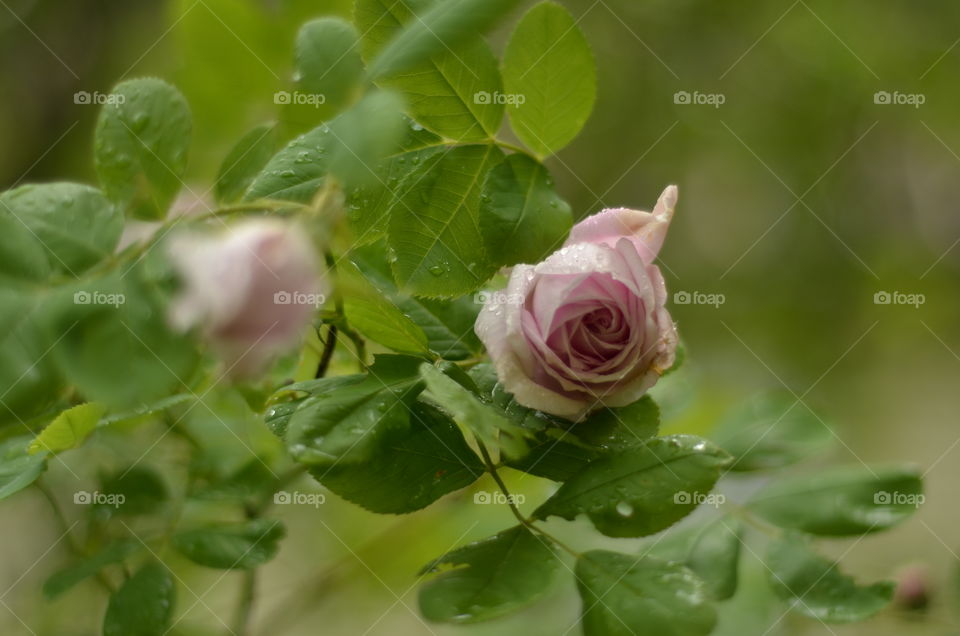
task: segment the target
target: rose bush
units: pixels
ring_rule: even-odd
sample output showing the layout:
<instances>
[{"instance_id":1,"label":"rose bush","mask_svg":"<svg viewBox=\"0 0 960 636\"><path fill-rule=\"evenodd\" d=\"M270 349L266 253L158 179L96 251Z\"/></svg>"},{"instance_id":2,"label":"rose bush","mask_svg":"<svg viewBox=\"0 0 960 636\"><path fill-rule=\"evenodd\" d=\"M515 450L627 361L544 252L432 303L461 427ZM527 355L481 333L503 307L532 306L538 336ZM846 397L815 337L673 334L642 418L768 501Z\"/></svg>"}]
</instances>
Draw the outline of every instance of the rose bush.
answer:
<instances>
[{"instance_id":1,"label":"rose bush","mask_svg":"<svg viewBox=\"0 0 960 636\"><path fill-rule=\"evenodd\" d=\"M665 306L666 289L662 273L653 263L663 243L677 201L677 187L666 187L652 212L610 208L577 223L563 247L538 264L513 267L505 294L495 295L478 316L476 332L485 345L506 389L523 405L577 421L600 406L625 406L642 397L673 364L678 340L676 328Z\"/></svg>"}]
</instances>

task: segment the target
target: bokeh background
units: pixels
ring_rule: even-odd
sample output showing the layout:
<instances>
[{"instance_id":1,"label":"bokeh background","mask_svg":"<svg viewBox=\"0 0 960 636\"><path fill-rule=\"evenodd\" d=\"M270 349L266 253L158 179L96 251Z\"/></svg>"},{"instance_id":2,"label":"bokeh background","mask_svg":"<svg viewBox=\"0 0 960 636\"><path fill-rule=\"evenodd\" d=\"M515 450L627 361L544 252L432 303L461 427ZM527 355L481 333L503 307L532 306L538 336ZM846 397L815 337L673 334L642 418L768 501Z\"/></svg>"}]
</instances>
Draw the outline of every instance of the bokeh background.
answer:
<instances>
[{"instance_id":1,"label":"bokeh background","mask_svg":"<svg viewBox=\"0 0 960 636\"><path fill-rule=\"evenodd\" d=\"M956 587L960 532L956 485L960 479L960 329L960 118L960 3L910 1L750 0L560 0L577 18L596 54L600 92L594 114L578 139L549 162L561 191L581 217L607 206L650 207L665 184L680 185L680 204L661 262L671 290L724 296L722 305L673 305L689 353L686 369L659 388L669 430L706 433L727 408L758 391L784 388L832 421L838 439L835 450L812 460L812 465L910 460L926 470L927 501L912 520L891 532L860 541L827 542L823 548L864 579L898 576L906 567L924 571L932 602L924 612L893 607L865 625L831 627L784 612L763 590L764 566L746 554L741 592L722 613L721 635L960 634L960 599ZM278 117L272 94L291 85L293 38L300 24L312 17L351 10L347 0L0 0L0 189L27 182L67 179L94 182L90 144L98 107L74 102L76 91L104 92L124 78L156 74L177 84L194 110L194 141L188 183L205 192L228 148L251 126ZM474 505L469 491L410 517L378 517L329 496L320 508L289 506L279 511L291 535L260 581L254 634L410 635L564 634L577 616L572 583L559 584L550 599L514 617L475 627L425 626L416 616L415 573L425 562L448 548L510 525L507 508ZM40 583L67 559L44 501L26 493L0 505L0 634L97 634L104 601L93 586L84 586L52 604L41 600ZM233 608L239 578L178 563L180 609L186 613L175 634L220 634ZM69 469L84 475L90 464L149 447L157 433L146 430L136 445L106 445L64 456ZM512 473L510 482L535 506L549 485ZM874 303L877 292L923 295L919 306ZM245 440L261 439L263 426L241 413L234 423ZM150 456L155 465L175 466L180 456L161 444ZM722 105L675 103L678 91L709 97ZM909 97L920 104L875 103L878 90ZM721 486L732 500L755 484L743 479ZM550 525L573 542L583 528L565 523ZM313 115L297 112L286 128L301 129ZM511 22L490 38L500 51ZM49 479L73 479L55 464ZM223 453L230 456L230 436L224 436Z\"/></svg>"}]
</instances>

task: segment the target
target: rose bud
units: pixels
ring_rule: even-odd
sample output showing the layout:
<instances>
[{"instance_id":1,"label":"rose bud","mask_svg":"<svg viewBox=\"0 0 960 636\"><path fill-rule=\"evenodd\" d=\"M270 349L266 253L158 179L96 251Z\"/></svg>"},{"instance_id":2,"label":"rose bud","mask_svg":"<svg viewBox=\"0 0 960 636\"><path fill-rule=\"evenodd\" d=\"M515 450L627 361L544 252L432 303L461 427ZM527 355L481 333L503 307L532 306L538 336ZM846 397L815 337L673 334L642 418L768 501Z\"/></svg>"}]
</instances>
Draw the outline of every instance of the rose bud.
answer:
<instances>
[{"instance_id":1,"label":"rose bud","mask_svg":"<svg viewBox=\"0 0 960 636\"><path fill-rule=\"evenodd\" d=\"M273 220L254 220L238 224L218 235L187 234L174 237L169 249L172 262L183 283L183 288L171 306L170 321L179 330L198 329L230 366L229 373L243 375L257 372L276 355L297 344L317 308L323 301L323 280L319 273L315 251L304 232L296 226Z\"/></svg>"},{"instance_id":2,"label":"rose bud","mask_svg":"<svg viewBox=\"0 0 960 636\"><path fill-rule=\"evenodd\" d=\"M677 201L677 187L665 188L652 213L617 208L603 211L576 224L564 246L537 265L515 265L504 293L491 295L477 319L475 330L487 349L501 382L521 405L577 421L599 407L625 406L642 397L673 364L679 336L664 304L668 294L659 268L652 264L662 245Z\"/></svg>"},{"instance_id":3,"label":"rose bud","mask_svg":"<svg viewBox=\"0 0 960 636\"><path fill-rule=\"evenodd\" d=\"M925 567L918 565L910 565L897 574L896 586L894 596L894 601L899 607L909 610L921 610L926 608L930 601L930 588L929 575Z\"/></svg>"}]
</instances>

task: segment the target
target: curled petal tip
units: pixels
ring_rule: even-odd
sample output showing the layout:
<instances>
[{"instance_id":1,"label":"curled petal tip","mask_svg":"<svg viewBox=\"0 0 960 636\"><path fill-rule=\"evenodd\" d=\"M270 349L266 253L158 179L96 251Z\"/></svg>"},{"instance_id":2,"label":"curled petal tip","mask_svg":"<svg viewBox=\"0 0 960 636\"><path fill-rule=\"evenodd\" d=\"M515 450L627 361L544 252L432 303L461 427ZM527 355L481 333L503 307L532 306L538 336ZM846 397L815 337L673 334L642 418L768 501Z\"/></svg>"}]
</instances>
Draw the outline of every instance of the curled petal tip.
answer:
<instances>
[{"instance_id":1,"label":"curled petal tip","mask_svg":"<svg viewBox=\"0 0 960 636\"><path fill-rule=\"evenodd\" d=\"M671 220L678 198L678 189L676 185L669 185L662 192L652 213L659 219L667 220Z\"/></svg>"}]
</instances>

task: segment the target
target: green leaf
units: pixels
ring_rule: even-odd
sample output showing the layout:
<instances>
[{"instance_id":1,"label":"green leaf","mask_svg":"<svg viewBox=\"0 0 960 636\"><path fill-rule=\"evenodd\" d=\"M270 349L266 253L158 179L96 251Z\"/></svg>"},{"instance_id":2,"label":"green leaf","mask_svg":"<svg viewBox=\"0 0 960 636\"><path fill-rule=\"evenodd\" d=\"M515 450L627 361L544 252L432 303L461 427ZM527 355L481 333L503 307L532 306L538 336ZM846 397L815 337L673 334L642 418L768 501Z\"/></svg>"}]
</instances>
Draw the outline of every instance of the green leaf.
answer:
<instances>
[{"instance_id":1,"label":"green leaf","mask_svg":"<svg viewBox=\"0 0 960 636\"><path fill-rule=\"evenodd\" d=\"M524 607L541 598L547 591L560 562L552 546L544 539L533 534L523 526L517 526L486 539L468 545L448 553L428 565L423 571L438 571L443 564L455 566L424 584L419 593L420 610L427 620L450 623L471 623L493 619Z\"/></svg>"},{"instance_id":2,"label":"green leaf","mask_svg":"<svg viewBox=\"0 0 960 636\"><path fill-rule=\"evenodd\" d=\"M511 468L559 482L564 482L584 470L589 463L601 455L598 450L587 448L579 444L566 441L573 437L558 429L547 429L542 433L537 435L536 442L530 444L529 451L521 457L505 462Z\"/></svg>"},{"instance_id":3,"label":"green leaf","mask_svg":"<svg viewBox=\"0 0 960 636\"><path fill-rule=\"evenodd\" d=\"M564 481L580 472L588 463L602 454L602 449L588 445L568 430L572 428L569 422L520 405L499 381L491 364L483 363L471 368L469 374L476 384L483 399L514 423L530 432L529 450L521 456L507 459L506 464L512 468L555 481Z\"/></svg>"},{"instance_id":4,"label":"green leaf","mask_svg":"<svg viewBox=\"0 0 960 636\"><path fill-rule=\"evenodd\" d=\"M46 451L54 453L78 447L93 432L106 410L103 405L96 403L85 403L63 411L35 437L28 447L28 452L34 454Z\"/></svg>"},{"instance_id":5,"label":"green leaf","mask_svg":"<svg viewBox=\"0 0 960 636\"><path fill-rule=\"evenodd\" d=\"M285 535L285 528L279 520L263 519L255 519L247 522L232 524L221 524L177 533L173 536L172 541L177 550L192 561L202 566L219 569L250 569L255 568L271 560L279 549L278 543Z\"/></svg>"},{"instance_id":6,"label":"green leaf","mask_svg":"<svg viewBox=\"0 0 960 636\"><path fill-rule=\"evenodd\" d=\"M360 56L358 37L353 25L339 18L330 17L310 21L301 27L296 40L296 64L299 75L299 87L306 93L323 96L325 104L335 112L351 101L359 89L359 81L363 73L363 66Z\"/></svg>"},{"instance_id":7,"label":"green leaf","mask_svg":"<svg viewBox=\"0 0 960 636\"><path fill-rule=\"evenodd\" d=\"M101 111L95 134L95 166L105 193L112 200L122 204L134 218L159 219L164 217L181 186L191 137L191 115L184 98L174 87L159 79L146 78L125 81L114 88L110 99Z\"/></svg>"},{"instance_id":8,"label":"green leaf","mask_svg":"<svg viewBox=\"0 0 960 636\"><path fill-rule=\"evenodd\" d=\"M163 398L150 404L143 405L132 409L115 413L108 415L101 420L101 425L106 426L121 423L129 422L160 413L164 411L197 399L197 395L193 393L182 393Z\"/></svg>"},{"instance_id":9,"label":"green leaf","mask_svg":"<svg viewBox=\"0 0 960 636\"><path fill-rule=\"evenodd\" d=\"M64 383L51 355L45 355L51 346L52 338L60 337L64 332L44 329L44 323L49 310L41 297L36 294L0 287L0 384L3 388L3 397L0 401L0 421L20 423L32 417L46 413L60 397ZM0 215L0 252L5 238L16 238L16 234L6 234L2 215ZM25 238L28 243L31 239L28 234Z\"/></svg>"},{"instance_id":10,"label":"green leaf","mask_svg":"<svg viewBox=\"0 0 960 636\"><path fill-rule=\"evenodd\" d=\"M48 251L22 220L9 214L0 214L0 284L14 284L31 283L46 280L51 272L51 265L47 257ZM5 211L2 205L0 211Z\"/></svg>"},{"instance_id":11,"label":"green leaf","mask_svg":"<svg viewBox=\"0 0 960 636\"><path fill-rule=\"evenodd\" d=\"M94 187L72 183L53 183L38 185L26 185L0 194L0 215L11 215L32 235L32 239L41 243L53 268L60 273L76 275L110 255L118 243L123 227L123 217L120 211Z\"/></svg>"},{"instance_id":12,"label":"green leaf","mask_svg":"<svg viewBox=\"0 0 960 636\"><path fill-rule=\"evenodd\" d=\"M267 409L264 416L265 423L274 434L281 439L285 438L289 422L293 415L311 395L322 397L344 387L362 382L367 376L361 375L345 375L320 378L285 386L273 394L267 401Z\"/></svg>"},{"instance_id":13,"label":"green leaf","mask_svg":"<svg viewBox=\"0 0 960 636\"><path fill-rule=\"evenodd\" d=\"M273 493L278 485L278 477L261 457L254 457L234 471L222 477L215 472L204 481L199 481L189 493L191 498L213 501L243 501L258 496L264 496Z\"/></svg>"},{"instance_id":14,"label":"green leaf","mask_svg":"<svg viewBox=\"0 0 960 636\"><path fill-rule=\"evenodd\" d=\"M648 634L660 636L705 636L712 631L716 623L716 611L710 603L706 587L694 573L682 565L647 556L638 558L625 554L595 549L580 556L575 567L578 589L583 602L582 623L584 636L633 636L639 634Z\"/></svg>"},{"instance_id":15,"label":"green leaf","mask_svg":"<svg viewBox=\"0 0 960 636\"><path fill-rule=\"evenodd\" d=\"M596 95L596 71L593 56L588 43L571 15L560 5L550 2L542 2L531 9L519 22L510 39L504 55L503 66L505 92L512 96L521 96L508 109L514 133L541 158L553 154L568 144L583 127L592 110Z\"/></svg>"},{"instance_id":16,"label":"green leaf","mask_svg":"<svg viewBox=\"0 0 960 636\"><path fill-rule=\"evenodd\" d=\"M218 203L232 203L239 200L276 151L278 138L275 124L265 124L256 127L243 136L229 152L221 164L215 184L215 196Z\"/></svg>"},{"instance_id":17,"label":"green leaf","mask_svg":"<svg viewBox=\"0 0 960 636\"><path fill-rule=\"evenodd\" d=\"M922 478L917 468L910 466L892 466L876 467L854 466L821 470L814 474L798 475L776 481L756 494L747 504L751 510L773 524L818 535L835 536L858 535L890 528L914 514L924 500Z\"/></svg>"},{"instance_id":18,"label":"green leaf","mask_svg":"<svg viewBox=\"0 0 960 636\"><path fill-rule=\"evenodd\" d=\"M427 159L409 178L410 183L404 187L390 220L389 242L397 258L391 265L401 292L434 297L458 296L479 288L495 270L484 249L482 236L479 229L479 211L481 187L488 171L503 154L497 147L484 145L458 147Z\"/></svg>"},{"instance_id":19,"label":"green leaf","mask_svg":"<svg viewBox=\"0 0 960 636\"><path fill-rule=\"evenodd\" d=\"M93 515L104 520L117 516L136 516L154 514L168 500L168 490L161 476L153 469L140 465L134 465L127 469L110 475L103 479L99 490L100 500L93 505Z\"/></svg>"},{"instance_id":20,"label":"green leaf","mask_svg":"<svg viewBox=\"0 0 960 636\"><path fill-rule=\"evenodd\" d=\"M325 124L295 138L273 156L260 173L256 176L243 197L245 201L264 199L286 200L308 204L323 183L328 170L328 157L334 141L330 133L329 126Z\"/></svg>"},{"instance_id":21,"label":"green leaf","mask_svg":"<svg viewBox=\"0 0 960 636\"><path fill-rule=\"evenodd\" d=\"M445 414L426 404L417 401L412 407L410 429L395 441L380 448L368 462L355 465L339 465L326 469L316 469L312 473L323 485L336 494L373 512L384 514L403 514L424 508L446 494L460 489L474 482L484 471L484 465L466 443L460 429Z\"/></svg>"},{"instance_id":22,"label":"green leaf","mask_svg":"<svg viewBox=\"0 0 960 636\"><path fill-rule=\"evenodd\" d=\"M440 150L436 148L426 148L396 155L385 160L377 170L378 178L371 183L353 190L348 200L348 217L355 236L355 242L360 245L377 241L386 235L389 224L390 216L398 204L398 196L404 186L409 175L424 161Z\"/></svg>"},{"instance_id":23,"label":"green leaf","mask_svg":"<svg viewBox=\"0 0 960 636\"><path fill-rule=\"evenodd\" d=\"M480 210L480 225L489 259L500 266L521 263L537 263L561 246L569 233L573 223L571 208L553 189L551 177L545 167L525 154L512 154L490 171L483 188Z\"/></svg>"},{"instance_id":24,"label":"green leaf","mask_svg":"<svg viewBox=\"0 0 960 636\"><path fill-rule=\"evenodd\" d=\"M162 636L168 632L173 614L175 598L175 588L172 576L165 566L155 561L144 566L123 584L110 598L103 624L103 636Z\"/></svg>"},{"instance_id":25,"label":"green leaf","mask_svg":"<svg viewBox=\"0 0 960 636\"><path fill-rule=\"evenodd\" d=\"M809 410L789 393L777 392L760 396L733 410L722 419L711 437L736 459L730 470L743 471L761 470L783 467L823 451L835 437L821 418Z\"/></svg>"},{"instance_id":26,"label":"green leaf","mask_svg":"<svg viewBox=\"0 0 960 636\"><path fill-rule=\"evenodd\" d=\"M496 58L485 40L477 38L459 46L456 50L439 54L405 72L380 79L377 84L400 91L408 105L410 115L431 131L459 143L487 140L494 137L499 129L503 118L504 106L498 98L502 91L502 82Z\"/></svg>"},{"instance_id":27,"label":"green leaf","mask_svg":"<svg viewBox=\"0 0 960 636\"><path fill-rule=\"evenodd\" d=\"M645 396L626 407L604 408L594 412L585 420L575 426L572 430L584 442L608 451L622 450L643 444L647 440L657 435L660 421L660 409L650 396Z\"/></svg>"},{"instance_id":28,"label":"green leaf","mask_svg":"<svg viewBox=\"0 0 960 636\"><path fill-rule=\"evenodd\" d=\"M327 467L343 463L352 464L365 462L383 445L405 434L410 425L409 405L422 388L416 371L422 359L395 355L380 355L361 380L339 385L329 392L315 393L304 401L290 419L287 430L286 439L289 451L297 461L313 466Z\"/></svg>"},{"instance_id":29,"label":"green leaf","mask_svg":"<svg viewBox=\"0 0 960 636\"><path fill-rule=\"evenodd\" d=\"M188 388L191 376L199 361L199 354L190 335L172 331L166 318L172 275L153 271L153 260L163 259L163 250L157 247L143 262L134 267L112 273L105 278L84 281L63 291L58 310L51 312L55 333L63 334L53 348L52 354L63 373L85 398L105 403L110 408L133 408L169 396L173 391Z\"/></svg>"},{"instance_id":30,"label":"green leaf","mask_svg":"<svg viewBox=\"0 0 960 636\"><path fill-rule=\"evenodd\" d=\"M420 373L426 383L427 391L426 396L443 410L451 414L459 424L474 432L483 443L499 448L510 458L520 458L527 450L526 438L531 437L531 432L513 423L493 406L480 401L476 395L432 365L424 362L420 367Z\"/></svg>"},{"instance_id":31,"label":"green leaf","mask_svg":"<svg viewBox=\"0 0 960 636\"><path fill-rule=\"evenodd\" d=\"M406 121L403 116L404 101L396 92L383 90L367 94L363 99L330 123L330 133L333 138L328 171L350 187L379 181L376 168L384 158L398 151L406 131Z\"/></svg>"},{"instance_id":32,"label":"green leaf","mask_svg":"<svg viewBox=\"0 0 960 636\"><path fill-rule=\"evenodd\" d=\"M771 543L767 556L766 563L770 571L770 583L776 594L791 604L792 609L825 622L849 622L865 620L886 606L892 598L895 587L894 582L880 582L865 586L858 585L852 578L840 572L837 564L812 552L806 542L800 535L789 534Z\"/></svg>"},{"instance_id":33,"label":"green leaf","mask_svg":"<svg viewBox=\"0 0 960 636\"><path fill-rule=\"evenodd\" d=\"M422 329L368 281L352 263L345 261L338 266L338 280L343 296L344 312L351 326L368 338L400 353L421 354L429 354L428 340Z\"/></svg>"},{"instance_id":34,"label":"green leaf","mask_svg":"<svg viewBox=\"0 0 960 636\"><path fill-rule=\"evenodd\" d=\"M533 513L536 518L545 519L553 514L572 521L579 514L586 514L601 533L614 537L632 537L649 535L668 527L691 512L698 505L698 498L710 492L730 458L721 449L698 437L682 435L651 439L643 445L600 458L592 462L581 472L564 483L558 491Z\"/></svg>"},{"instance_id":35,"label":"green leaf","mask_svg":"<svg viewBox=\"0 0 960 636\"><path fill-rule=\"evenodd\" d=\"M707 523L673 532L653 543L644 553L667 560L679 562L686 566L704 581L713 600L725 600L733 596L737 588L742 529L739 522L728 517L720 517Z\"/></svg>"},{"instance_id":36,"label":"green leaf","mask_svg":"<svg viewBox=\"0 0 960 636\"><path fill-rule=\"evenodd\" d=\"M545 415L517 404L511 395L505 392L501 385L497 384L493 387L492 398L513 419L527 428L544 428L537 435L537 443L531 445L530 452L518 460L511 461L507 464L519 470L556 481L566 481L583 470L589 462L602 456L642 444L657 433L659 421L659 408L648 395L628 407L600 409L585 420L572 426L567 423L551 423Z\"/></svg>"},{"instance_id":37,"label":"green leaf","mask_svg":"<svg viewBox=\"0 0 960 636\"><path fill-rule=\"evenodd\" d=\"M122 562L128 557L142 549L143 545L137 539L121 539L109 543L97 553L51 575L43 584L43 593L49 601L61 595L82 581L95 575L108 565Z\"/></svg>"},{"instance_id":38,"label":"green leaf","mask_svg":"<svg viewBox=\"0 0 960 636\"><path fill-rule=\"evenodd\" d=\"M463 297L449 300L418 298L400 294L394 284L387 257L387 246L381 242L351 251L351 257L371 283L416 324L423 330L427 337L430 349L443 358L449 360L460 360L474 356L482 350L482 345L474 332L474 326L480 307L473 297Z\"/></svg>"},{"instance_id":39,"label":"green leaf","mask_svg":"<svg viewBox=\"0 0 960 636\"><path fill-rule=\"evenodd\" d=\"M341 179L350 188L377 181L376 168L383 158L397 151L404 138L406 122L401 114L402 102L395 94L382 91L372 93L330 122L297 137L274 155L250 186L243 198L248 201L259 199L278 199L306 203L310 202L329 174Z\"/></svg>"},{"instance_id":40,"label":"green leaf","mask_svg":"<svg viewBox=\"0 0 960 636\"><path fill-rule=\"evenodd\" d=\"M411 21L379 51L369 64L369 75L375 79L413 68L433 55L446 49L456 49L458 44L467 38L486 31L504 14L518 4L518 0L447 0L435 4L418 15L417 19Z\"/></svg>"},{"instance_id":41,"label":"green leaf","mask_svg":"<svg viewBox=\"0 0 960 636\"><path fill-rule=\"evenodd\" d=\"M459 142L483 140L495 135L502 121L504 105L494 97L502 93L502 83L497 61L490 48L482 38L475 36L457 43L455 48L442 50L408 69L379 79L377 84L400 91L406 99L411 115L425 127L445 137ZM369 59L393 37L414 20L415 13L422 10L414 3L391 0L357 0L355 11L358 26L363 33L365 55Z\"/></svg>"},{"instance_id":42,"label":"green leaf","mask_svg":"<svg viewBox=\"0 0 960 636\"><path fill-rule=\"evenodd\" d=\"M0 444L0 500L7 498L32 484L43 472L46 468L46 454L31 454L26 451L32 439L30 435L26 435L6 440Z\"/></svg>"}]
</instances>

